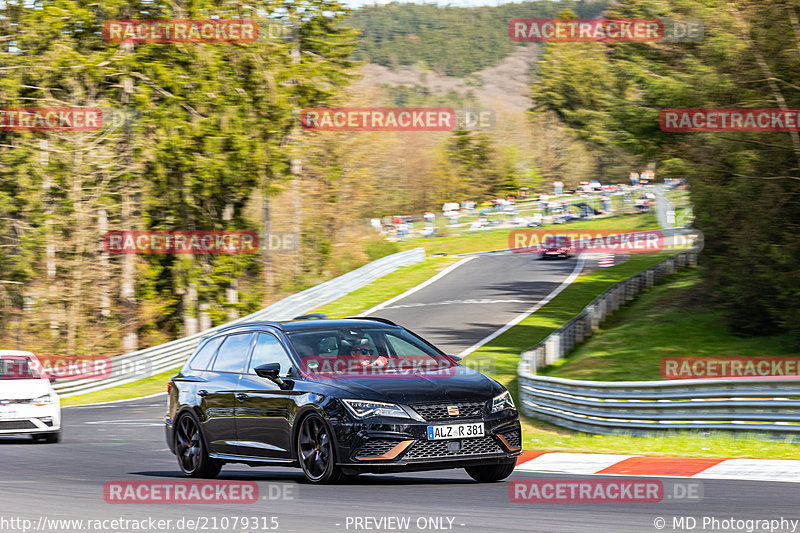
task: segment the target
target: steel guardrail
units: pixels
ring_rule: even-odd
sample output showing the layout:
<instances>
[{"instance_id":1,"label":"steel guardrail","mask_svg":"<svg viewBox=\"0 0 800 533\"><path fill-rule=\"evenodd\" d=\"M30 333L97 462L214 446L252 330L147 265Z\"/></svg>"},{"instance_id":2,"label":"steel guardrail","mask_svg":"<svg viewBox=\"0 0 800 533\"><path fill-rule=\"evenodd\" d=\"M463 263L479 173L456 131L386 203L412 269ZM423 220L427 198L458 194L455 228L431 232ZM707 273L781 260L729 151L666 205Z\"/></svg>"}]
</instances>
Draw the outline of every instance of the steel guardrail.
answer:
<instances>
[{"instance_id":1,"label":"steel guardrail","mask_svg":"<svg viewBox=\"0 0 800 533\"><path fill-rule=\"evenodd\" d=\"M577 345L593 334L607 317L627 302L633 300L638 293L651 287L662 278L675 273L678 269L697 266L697 253L688 252L674 255L640 273L614 285L605 291L584 308L579 314L549 335L539 343L521 354L521 363L525 363L534 374L538 368L551 365L564 357Z\"/></svg>"},{"instance_id":2,"label":"steel guardrail","mask_svg":"<svg viewBox=\"0 0 800 533\"><path fill-rule=\"evenodd\" d=\"M591 433L606 434L620 433L645 435L665 430L715 430L796 434L800 431L800 378L773 380L733 380L725 379L611 382L583 381L533 375L522 362L518 370L520 408L525 415L544 420L563 427Z\"/></svg>"},{"instance_id":3,"label":"steel guardrail","mask_svg":"<svg viewBox=\"0 0 800 533\"><path fill-rule=\"evenodd\" d=\"M667 275L673 274L680 268L697 266L697 253L679 254L611 287L593 301L579 314L535 346L522 353L517 371L520 409L523 414L564 427L589 433L649 435L664 430L720 430L758 433L797 434L800 430L800 378L765 380L708 379L610 382L575 380L536 375L536 370L562 359L578 344L590 336L607 316Z\"/></svg>"},{"instance_id":4,"label":"steel guardrail","mask_svg":"<svg viewBox=\"0 0 800 533\"><path fill-rule=\"evenodd\" d=\"M421 262L426 258L424 247L418 248L386 256L345 274L290 296L254 313L177 340L110 358L111 372L109 377L102 379L64 379L56 381L53 386L60 396L65 397L99 391L154 376L181 365L194 350L202 338L222 328L245 322L259 320L287 320L314 310L372 282L402 267Z\"/></svg>"}]
</instances>

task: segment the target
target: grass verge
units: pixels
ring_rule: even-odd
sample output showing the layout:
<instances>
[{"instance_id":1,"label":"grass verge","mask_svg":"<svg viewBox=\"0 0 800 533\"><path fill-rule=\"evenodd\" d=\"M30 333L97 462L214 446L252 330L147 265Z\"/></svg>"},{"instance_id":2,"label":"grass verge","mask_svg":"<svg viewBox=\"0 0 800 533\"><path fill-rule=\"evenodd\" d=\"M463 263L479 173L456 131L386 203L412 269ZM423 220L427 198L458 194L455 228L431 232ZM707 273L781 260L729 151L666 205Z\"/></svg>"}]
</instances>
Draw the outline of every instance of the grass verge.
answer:
<instances>
[{"instance_id":1,"label":"grass verge","mask_svg":"<svg viewBox=\"0 0 800 533\"><path fill-rule=\"evenodd\" d=\"M501 382L511 385L512 393L516 395L516 374L520 353L538 343L553 331L575 316L597 296L613 285L638 273L658 263L671 254L665 253L657 254L632 254L628 261L613 267L599 269L579 277L550 302L515 326L469 355L464 361L479 369L491 369L490 374Z\"/></svg>"},{"instance_id":2,"label":"grass verge","mask_svg":"<svg viewBox=\"0 0 800 533\"><path fill-rule=\"evenodd\" d=\"M756 356L796 356L787 339L781 336L743 337L733 335L726 327L721 313L708 304L701 291L701 280L699 272L691 270L679 273L615 313L601 326L600 330L561 362L539 372L544 375L575 379L588 379L604 381L641 380L661 380L659 364L664 357L690 356L707 357Z\"/></svg>"},{"instance_id":3,"label":"grass verge","mask_svg":"<svg viewBox=\"0 0 800 533\"><path fill-rule=\"evenodd\" d=\"M61 401L62 406L79 405L128 399L140 397L166 391L166 386L171 377L176 374L179 369L179 367L155 376L124 385L107 389L101 391L63 398Z\"/></svg>"},{"instance_id":4,"label":"grass verge","mask_svg":"<svg viewBox=\"0 0 800 533\"><path fill-rule=\"evenodd\" d=\"M664 354L673 355L764 355L763 339L743 339L729 335L721 325L718 314L695 295L700 281L696 270L675 275L611 317L600 331L584 344L561 366L554 366L539 373L579 379L658 379L658 362ZM798 438L787 437L783 442L767 441L763 436L717 432L671 432L660 435L643 437L624 435L593 435L570 430L523 416L523 447L527 450L700 457L798 459ZM543 339L552 331L574 316L597 295L615 283L631 276L663 259L665 254L632 257L627 263L581 276L548 304L513 328L467 357L465 363L482 370L505 384L517 400L516 369L520 353ZM779 338L767 339L769 355L788 355ZM630 359L639 357L643 361L640 365ZM643 365L648 369L646 373L640 372Z\"/></svg>"},{"instance_id":5,"label":"grass verge","mask_svg":"<svg viewBox=\"0 0 800 533\"><path fill-rule=\"evenodd\" d=\"M471 232L467 230L462 234L447 235L448 230L456 231L456 228L439 228L443 236L427 238L417 238L397 243L401 250L405 250L420 246L425 247L426 252L430 255L439 253L454 254L471 253L484 251L505 249L509 248L509 235L512 228L479 230ZM654 213L645 214L633 214L589 220L578 220L559 226L545 226L549 229L568 229L572 230L591 229L617 229L621 230L636 229L642 230L658 228Z\"/></svg>"},{"instance_id":6,"label":"grass verge","mask_svg":"<svg viewBox=\"0 0 800 533\"><path fill-rule=\"evenodd\" d=\"M432 277L445 268L458 261L458 257L429 257L420 263L400 268L368 285L354 291L335 301L315 309L313 313L323 313L332 318L338 318L356 315L402 293Z\"/></svg>"}]
</instances>

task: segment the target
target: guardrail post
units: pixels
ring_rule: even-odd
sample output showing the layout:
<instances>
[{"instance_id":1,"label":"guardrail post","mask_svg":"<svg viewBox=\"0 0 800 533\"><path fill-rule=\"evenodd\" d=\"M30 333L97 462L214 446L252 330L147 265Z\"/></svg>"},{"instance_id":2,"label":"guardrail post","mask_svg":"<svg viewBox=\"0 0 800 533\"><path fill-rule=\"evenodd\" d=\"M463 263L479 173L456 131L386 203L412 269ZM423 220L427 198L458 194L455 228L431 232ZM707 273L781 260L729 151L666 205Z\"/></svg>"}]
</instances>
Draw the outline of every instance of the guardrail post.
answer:
<instances>
[{"instance_id":1,"label":"guardrail post","mask_svg":"<svg viewBox=\"0 0 800 533\"><path fill-rule=\"evenodd\" d=\"M585 315L581 314L576 318L575 323L575 340L577 344L583 342L585 335Z\"/></svg>"},{"instance_id":2,"label":"guardrail post","mask_svg":"<svg viewBox=\"0 0 800 533\"><path fill-rule=\"evenodd\" d=\"M689 267L694 268L698 265L697 264L698 255L694 253L689 253L691 254L688 254L689 263Z\"/></svg>"},{"instance_id":3,"label":"guardrail post","mask_svg":"<svg viewBox=\"0 0 800 533\"><path fill-rule=\"evenodd\" d=\"M560 359L560 335L557 333L552 333L547 339L545 343L545 365L549 365L553 364Z\"/></svg>"},{"instance_id":4,"label":"guardrail post","mask_svg":"<svg viewBox=\"0 0 800 533\"><path fill-rule=\"evenodd\" d=\"M653 287L655 279L655 274L653 270L654 269L648 269L645 273L645 288L649 289Z\"/></svg>"}]
</instances>

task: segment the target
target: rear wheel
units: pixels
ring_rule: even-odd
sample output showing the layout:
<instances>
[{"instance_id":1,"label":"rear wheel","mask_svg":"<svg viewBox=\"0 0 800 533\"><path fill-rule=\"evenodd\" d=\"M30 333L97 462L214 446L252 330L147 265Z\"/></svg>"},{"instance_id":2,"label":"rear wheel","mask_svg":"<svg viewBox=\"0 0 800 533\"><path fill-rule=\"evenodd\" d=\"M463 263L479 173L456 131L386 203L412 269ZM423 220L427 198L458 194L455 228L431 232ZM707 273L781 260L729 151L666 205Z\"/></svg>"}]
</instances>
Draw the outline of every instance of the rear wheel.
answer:
<instances>
[{"instance_id":1,"label":"rear wheel","mask_svg":"<svg viewBox=\"0 0 800 533\"><path fill-rule=\"evenodd\" d=\"M473 479L479 482L494 482L502 480L506 478L512 474L516 464L516 460L505 463L489 465L466 467L465 470Z\"/></svg>"},{"instance_id":2,"label":"rear wheel","mask_svg":"<svg viewBox=\"0 0 800 533\"><path fill-rule=\"evenodd\" d=\"M325 422L319 415L311 414L302 420L297 437L297 457L304 475L309 482L321 484L328 483L335 483L341 480L343 476L341 469L336 466L334 447L332 437Z\"/></svg>"},{"instance_id":3,"label":"rear wheel","mask_svg":"<svg viewBox=\"0 0 800 533\"><path fill-rule=\"evenodd\" d=\"M175 426L175 451L180 468L184 476L196 478L213 478L218 475L222 467L222 463L209 457L204 442L199 425L194 417L187 413L179 417Z\"/></svg>"}]
</instances>

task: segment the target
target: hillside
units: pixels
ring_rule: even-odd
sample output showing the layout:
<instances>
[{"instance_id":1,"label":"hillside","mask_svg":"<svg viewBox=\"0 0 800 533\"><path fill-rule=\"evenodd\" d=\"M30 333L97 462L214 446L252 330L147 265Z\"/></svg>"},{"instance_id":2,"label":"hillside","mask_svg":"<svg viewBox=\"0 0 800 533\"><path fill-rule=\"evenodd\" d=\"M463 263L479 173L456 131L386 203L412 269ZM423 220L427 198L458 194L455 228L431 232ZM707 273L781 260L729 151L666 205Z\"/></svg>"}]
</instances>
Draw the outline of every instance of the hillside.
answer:
<instances>
[{"instance_id":1,"label":"hillside","mask_svg":"<svg viewBox=\"0 0 800 533\"><path fill-rule=\"evenodd\" d=\"M361 30L362 41L356 52L356 58L386 67L397 68L402 66L415 65L449 76L462 77L495 65L511 54L518 45L508 38L508 22L515 18L536 18L555 17L561 9L570 9L580 17L598 16L609 3L605 0L558 1L542 0L474 8L452 7L439 7L433 4L393 3L382 5L365 6L353 12L345 23Z\"/></svg>"}]
</instances>

